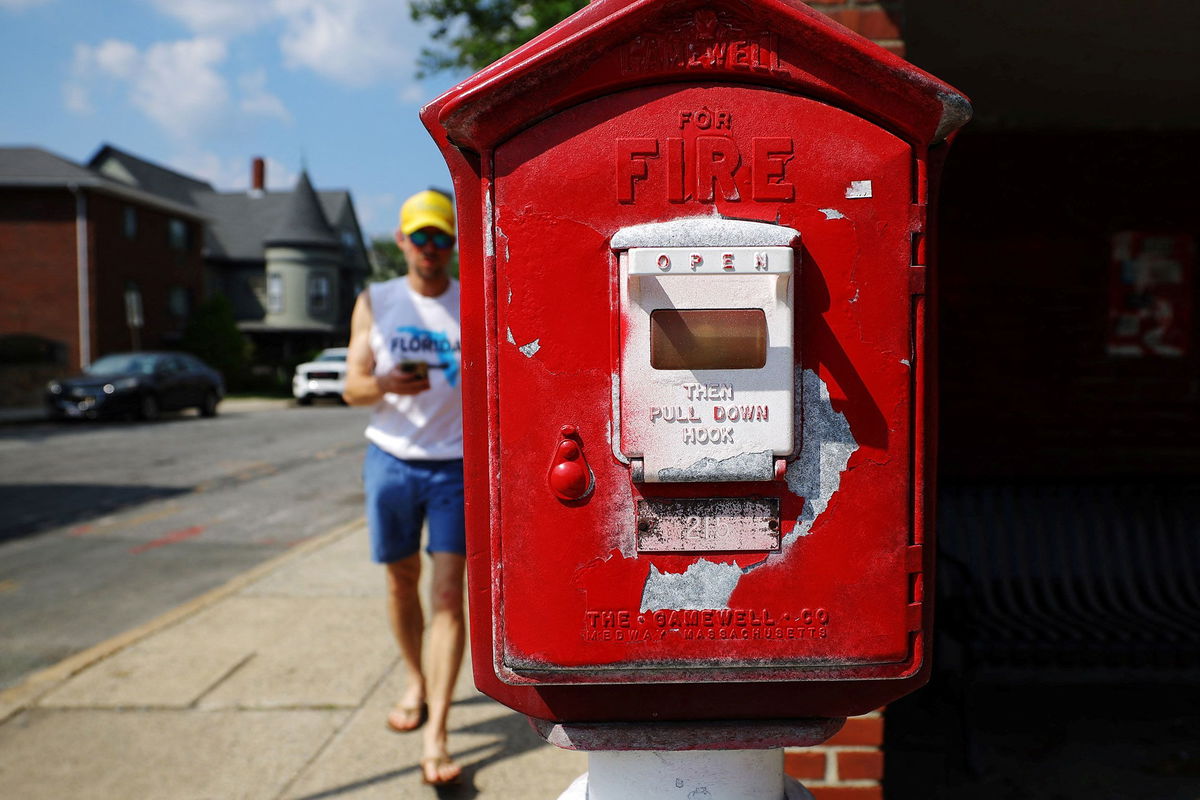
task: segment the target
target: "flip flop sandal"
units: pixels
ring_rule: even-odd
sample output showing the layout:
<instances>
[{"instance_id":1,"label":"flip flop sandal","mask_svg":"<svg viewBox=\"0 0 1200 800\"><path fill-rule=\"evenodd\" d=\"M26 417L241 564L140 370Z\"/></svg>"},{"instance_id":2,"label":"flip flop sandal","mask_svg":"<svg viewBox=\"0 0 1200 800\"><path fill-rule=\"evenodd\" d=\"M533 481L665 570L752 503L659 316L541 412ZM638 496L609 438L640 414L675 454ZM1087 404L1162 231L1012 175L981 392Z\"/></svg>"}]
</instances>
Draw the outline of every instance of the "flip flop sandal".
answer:
<instances>
[{"instance_id":1,"label":"flip flop sandal","mask_svg":"<svg viewBox=\"0 0 1200 800\"><path fill-rule=\"evenodd\" d=\"M462 776L461 768L448 778L441 778L442 770L448 766L458 768L450 756L436 756L419 759L423 784L434 786L441 786L458 784ZM432 781L429 776L431 771L435 777Z\"/></svg>"},{"instance_id":2,"label":"flip flop sandal","mask_svg":"<svg viewBox=\"0 0 1200 800\"><path fill-rule=\"evenodd\" d=\"M400 733L405 733L415 731L424 725L428 718L428 706L424 702L417 706L401 706L389 713L386 720L387 727L391 730ZM405 724L411 721L412 724Z\"/></svg>"}]
</instances>

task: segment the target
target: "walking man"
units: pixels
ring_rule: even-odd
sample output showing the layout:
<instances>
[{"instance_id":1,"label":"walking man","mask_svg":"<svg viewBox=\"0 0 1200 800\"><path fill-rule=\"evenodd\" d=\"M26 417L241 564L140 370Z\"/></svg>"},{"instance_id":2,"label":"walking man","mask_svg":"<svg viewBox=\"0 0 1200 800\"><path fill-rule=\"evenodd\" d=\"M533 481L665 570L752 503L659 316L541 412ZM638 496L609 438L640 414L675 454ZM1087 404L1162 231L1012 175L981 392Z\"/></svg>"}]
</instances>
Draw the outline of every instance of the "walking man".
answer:
<instances>
[{"instance_id":1,"label":"walking man","mask_svg":"<svg viewBox=\"0 0 1200 800\"><path fill-rule=\"evenodd\" d=\"M368 445L363 468L367 518L374 560L386 566L390 623L399 646L407 683L400 701L387 717L388 727L402 733L424 726L421 765L423 781L434 786L456 782L462 769L452 760L447 745L447 716L464 649L463 579L465 566L460 359L459 286L446 272L456 238L452 199L440 192L430 189L412 196L402 205L396 240L408 263L408 275L368 287L358 296L352 316L344 398L350 405L374 405L366 434ZM422 525L428 523L427 549L433 566L428 643L424 648L425 616L418 590Z\"/></svg>"}]
</instances>

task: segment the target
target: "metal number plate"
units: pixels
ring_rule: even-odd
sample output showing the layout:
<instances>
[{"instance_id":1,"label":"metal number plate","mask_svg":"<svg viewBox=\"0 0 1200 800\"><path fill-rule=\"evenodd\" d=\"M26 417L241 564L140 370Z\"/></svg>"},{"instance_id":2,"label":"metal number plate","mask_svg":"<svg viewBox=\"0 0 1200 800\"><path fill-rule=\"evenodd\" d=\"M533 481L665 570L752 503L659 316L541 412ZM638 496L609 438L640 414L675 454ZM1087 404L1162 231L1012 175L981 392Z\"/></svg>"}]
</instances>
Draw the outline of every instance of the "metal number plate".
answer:
<instances>
[{"instance_id":1,"label":"metal number plate","mask_svg":"<svg viewBox=\"0 0 1200 800\"><path fill-rule=\"evenodd\" d=\"M756 552L777 550L780 544L779 525L779 500L772 498L687 498L683 499L641 499L637 501L637 545L640 552L695 552L699 551L742 552Z\"/></svg>"}]
</instances>

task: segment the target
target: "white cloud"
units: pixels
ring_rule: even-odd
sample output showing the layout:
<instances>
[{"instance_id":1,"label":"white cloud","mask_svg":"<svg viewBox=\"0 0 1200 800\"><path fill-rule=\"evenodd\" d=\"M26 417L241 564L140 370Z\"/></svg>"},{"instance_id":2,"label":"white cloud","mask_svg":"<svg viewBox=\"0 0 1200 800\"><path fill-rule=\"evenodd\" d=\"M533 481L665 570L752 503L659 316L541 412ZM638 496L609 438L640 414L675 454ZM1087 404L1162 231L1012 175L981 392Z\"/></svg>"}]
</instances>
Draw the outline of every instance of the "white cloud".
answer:
<instances>
[{"instance_id":1,"label":"white cloud","mask_svg":"<svg viewBox=\"0 0 1200 800\"><path fill-rule=\"evenodd\" d=\"M157 10L180 21L194 33L221 36L229 36L249 32L277 17L274 0L150 0Z\"/></svg>"},{"instance_id":2,"label":"white cloud","mask_svg":"<svg viewBox=\"0 0 1200 800\"><path fill-rule=\"evenodd\" d=\"M127 41L108 39L97 45L77 44L71 77L62 87L64 105L75 114L88 114L93 110L92 94L105 79L126 86L130 103L179 141L193 141L228 121L231 114L273 119L288 123L294 118L282 98L267 89L266 68L252 69L236 79L236 97L224 72L231 38L272 26L279 30L278 44L284 65L290 69L306 69L337 83L362 88L385 78L399 87L397 96L403 103L416 104L428 99L422 87L411 81L417 51L427 36L410 21L407 4L396 0L147 0L160 12L181 22L197 35L190 39L154 43L142 49ZM0 8L18 8L40 0L0 0Z\"/></svg>"},{"instance_id":3,"label":"white cloud","mask_svg":"<svg viewBox=\"0 0 1200 800\"><path fill-rule=\"evenodd\" d=\"M73 113L81 115L91 115L94 111L87 89L80 84L73 82L68 82L63 87L63 98L65 107Z\"/></svg>"},{"instance_id":4,"label":"white cloud","mask_svg":"<svg viewBox=\"0 0 1200 800\"><path fill-rule=\"evenodd\" d=\"M397 0L149 0L158 11L181 22L194 34L228 41L234 37L268 28L280 28L278 44L286 66L292 69L307 69L340 84L356 87L366 86L382 78L398 75L409 76L414 70L416 53L429 36L411 21L407 3Z\"/></svg>"},{"instance_id":5,"label":"white cloud","mask_svg":"<svg viewBox=\"0 0 1200 800\"><path fill-rule=\"evenodd\" d=\"M81 59L85 62L89 62L112 77L127 78L132 76L139 66L140 56L136 47L127 42L109 39L92 49L82 45L76 48L77 63Z\"/></svg>"},{"instance_id":6,"label":"white cloud","mask_svg":"<svg viewBox=\"0 0 1200 800\"><path fill-rule=\"evenodd\" d=\"M213 38L192 39L152 44L143 54L131 43L109 39L96 46L76 45L72 78L64 88L66 106L76 111L90 107L87 90L100 77L113 78L128 84L130 102L169 133L179 139L189 139L219 124L228 109L229 93L225 79L217 69L227 56L224 42Z\"/></svg>"},{"instance_id":7,"label":"white cloud","mask_svg":"<svg viewBox=\"0 0 1200 800\"><path fill-rule=\"evenodd\" d=\"M407 104L421 104L426 96L426 91L418 82L412 82L401 88L398 96L401 102Z\"/></svg>"},{"instance_id":8,"label":"white cloud","mask_svg":"<svg viewBox=\"0 0 1200 800\"><path fill-rule=\"evenodd\" d=\"M336 82L355 87L365 86L384 76L411 73L414 62L416 29L409 17L407 4L389 0L276 0L276 7L283 17L285 29L279 41L287 67L309 69Z\"/></svg>"},{"instance_id":9,"label":"white cloud","mask_svg":"<svg viewBox=\"0 0 1200 800\"><path fill-rule=\"evenodd\" d=\"M209 181L220 191L241 191L250 188L253 157L224 157L208 151L191 150L177 155L168 160L168 165L184 173ZM293 190L299 174L292 171L284 164L272 158L266 157L266 188L274 191Z\"/></svg>"},{"instance_id":10,"label":"white cloud","mask_svg":"<svg viewBox=\"0 0 1200 800\"><path fill-rule=\"evenodd\" d=\"M151 46L144 55L139 73L134 77L131 98L134 105L172 134L180 138L189 138L196 132L209 129L218 123L228 104L228 91L225 80L216 68L226 57L226 47L220 40L206 38L158 43Z\"/></svg>"},{"instance_id":11,"label":"white cloud","mask_svg":"<svg viewBox=\"0 0 1200 800\"><path fill-rule=\"evenodd\" d=\"M241 95L239 106L242 111L250 115L271 117L291 124L293 117L279 97L267 91L266 86L266 70L259 70L254 72L244 74L238 78L238 84Z\"/></svg>"}]
</instances>

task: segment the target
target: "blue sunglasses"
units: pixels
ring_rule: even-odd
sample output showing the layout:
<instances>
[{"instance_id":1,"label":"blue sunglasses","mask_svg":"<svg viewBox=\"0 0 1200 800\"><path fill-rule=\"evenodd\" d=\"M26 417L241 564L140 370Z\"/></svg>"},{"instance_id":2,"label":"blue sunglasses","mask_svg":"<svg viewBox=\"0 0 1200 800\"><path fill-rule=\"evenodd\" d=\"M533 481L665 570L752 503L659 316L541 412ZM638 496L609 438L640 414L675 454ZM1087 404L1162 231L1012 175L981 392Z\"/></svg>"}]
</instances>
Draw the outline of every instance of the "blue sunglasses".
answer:
<instances>
[{"instance_id":1,"label":"blue sunglasses","mask_svg":"<svg viewBox=\"0 0 1200 800\"><path fill-rule=\"evenodd\" d=\"M447 233L442 232L438 232L430 234L427 231L419 230L408 235L409 240L417 247L423 247L431 241L437 249L449 249L455 244L455 237Z\"/></svg>"}]
</instances>

